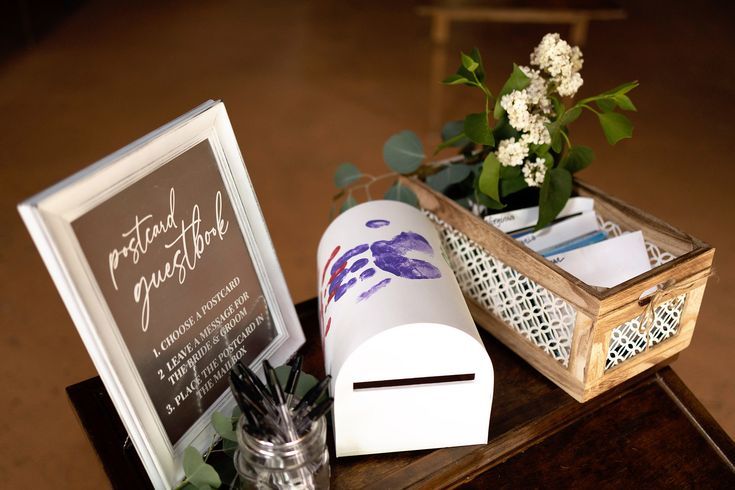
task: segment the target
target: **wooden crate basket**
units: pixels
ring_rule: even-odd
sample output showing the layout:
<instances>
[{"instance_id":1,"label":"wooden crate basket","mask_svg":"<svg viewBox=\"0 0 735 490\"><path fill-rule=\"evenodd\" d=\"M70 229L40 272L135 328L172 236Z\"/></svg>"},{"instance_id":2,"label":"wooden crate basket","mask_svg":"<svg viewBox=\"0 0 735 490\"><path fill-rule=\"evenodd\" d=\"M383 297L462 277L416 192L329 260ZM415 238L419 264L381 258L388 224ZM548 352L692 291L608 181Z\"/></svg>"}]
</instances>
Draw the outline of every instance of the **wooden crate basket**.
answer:
<instances>
[{"instance_id":1,"label":"wooden crate basket","mask_svg":"<svg viewBox=\"0 0 735 490\"><path fill-rule=\"evenodd\" d=\"M603 229L612 237L627 231L642 230L653 269L612 288L599 288L586 284L417 180L404 179L402 183L415 192L424 211L437 225L444 243L445 251L477 322L542 373L580 402L586 401L622 382L678 353L689 345L707 280L711 272L714 248L648 214L583 183L575 182L575 194L594 198Z\"/></svg>"}]
</instances>

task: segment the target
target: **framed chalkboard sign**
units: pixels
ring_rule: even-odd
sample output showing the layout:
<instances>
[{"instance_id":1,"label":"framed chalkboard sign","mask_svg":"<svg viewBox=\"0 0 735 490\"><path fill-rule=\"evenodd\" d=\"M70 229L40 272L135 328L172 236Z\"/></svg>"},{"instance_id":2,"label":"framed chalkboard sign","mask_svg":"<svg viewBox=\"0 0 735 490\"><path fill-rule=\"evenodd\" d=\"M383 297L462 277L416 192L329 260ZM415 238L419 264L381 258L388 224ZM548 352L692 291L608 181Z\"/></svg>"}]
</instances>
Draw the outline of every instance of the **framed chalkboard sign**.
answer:
<instances>
[{"instance_id":1,"label":"framed chalkboard sign","mask_svg":"<svg viewBox=\"0 0 735 490\"><path fill-rule=\"evenodd\" d=\"M211 101L19 205L19 210L41 254L100 375L156 488L168 488L183 477L182 455L189 444L204 451L214 438L209 422L213 411L228 411L235 405L228 390L228 370L240 358L257 370L265 357L276 365L285 362L303 343L304 337L223 103Z\"/></svg>"}]
</instances>

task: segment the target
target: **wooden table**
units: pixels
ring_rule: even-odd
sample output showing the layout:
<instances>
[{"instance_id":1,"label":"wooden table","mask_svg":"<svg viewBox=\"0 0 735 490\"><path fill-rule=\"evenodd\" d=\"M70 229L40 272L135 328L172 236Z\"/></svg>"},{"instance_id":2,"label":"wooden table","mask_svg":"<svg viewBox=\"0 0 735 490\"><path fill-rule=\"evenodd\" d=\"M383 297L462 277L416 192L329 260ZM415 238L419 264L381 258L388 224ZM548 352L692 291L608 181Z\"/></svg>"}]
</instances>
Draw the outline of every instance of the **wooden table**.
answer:
<instances>
[{"instance_id":1,"label":"wooden table","mask_svg":"<svg viewBox=\"0 0 735 490\"><path fill-rule=\"evenodd\" d=\"M675 487L735 488L735 444L721 428L669 367L651 370L584 404L579 404L492 337L480 331L495 368L495 393L487 445L332 459L332 488L436 488L445 487L492 488L593 486L642 488ZM126 440L127 435L99 378L93 378L66 388L69 398L114 487L122 489L152 488L134 449ZM318 323L316 300L296 305L306 336L304 371L323 376L321 348L317 340Z\"/></svg>"}]
</instances>

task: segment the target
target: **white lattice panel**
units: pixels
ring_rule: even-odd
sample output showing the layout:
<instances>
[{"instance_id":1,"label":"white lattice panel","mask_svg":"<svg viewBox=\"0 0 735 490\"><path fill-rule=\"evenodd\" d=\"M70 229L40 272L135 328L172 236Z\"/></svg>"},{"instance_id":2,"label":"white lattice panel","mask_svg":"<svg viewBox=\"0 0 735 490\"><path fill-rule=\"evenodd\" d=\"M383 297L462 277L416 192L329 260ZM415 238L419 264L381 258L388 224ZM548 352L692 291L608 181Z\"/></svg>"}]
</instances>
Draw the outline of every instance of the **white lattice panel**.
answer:
<instances>
[{"instance_id":1,"label":"white lattice panel","mask_svg":"<svg viewBox=\"0 0 735 490\"><path fill-rule=\"evenodd\" d=\"M686 296L684 293L656 307L652 328L641 329L641 317L631 320L617 327L612 331L605 368L607 370L634 357L648 348L665 340L677 333Z\"/></svg>"},{"instance_id":2,"label":"white lattice panel","mask_svg":"<svg viewBox=\"0 0 735 490\"><path fill-rule=\"evenodd\" d=\"M576 316L576 311L571 305L490 254L463 234L440 220L430 212L425 211L426 215L437 224L447 255L463 292L479 305L497 316L518 333L524 336L564 366L568 366L571 344Z\"/></svg>"},{"instance_id":3,"label":"white lattice panel","mask_svg":"<svg viewBox=\"0 0 735 490\"><path fill-rule=\"evenodd\" d=\"M576 314L575 309L565 301L493 256L462 233L445 223L426 209L425 214L436 224L443 242L448 259L463 292L481 306L501 319L510 327L533 343L564 366L568 366ZM682 295L656 307L653 327L647 332L641 331L639 318L633 319L615 328L612 333L605 369L610 369L674 335L677 331L686 295ZM652 268L674 259L675 255L661 249L653 243L645 241ZM598 218L602 229L612 238L625 233L618 224Z\"/></svg>"}]
</instances>

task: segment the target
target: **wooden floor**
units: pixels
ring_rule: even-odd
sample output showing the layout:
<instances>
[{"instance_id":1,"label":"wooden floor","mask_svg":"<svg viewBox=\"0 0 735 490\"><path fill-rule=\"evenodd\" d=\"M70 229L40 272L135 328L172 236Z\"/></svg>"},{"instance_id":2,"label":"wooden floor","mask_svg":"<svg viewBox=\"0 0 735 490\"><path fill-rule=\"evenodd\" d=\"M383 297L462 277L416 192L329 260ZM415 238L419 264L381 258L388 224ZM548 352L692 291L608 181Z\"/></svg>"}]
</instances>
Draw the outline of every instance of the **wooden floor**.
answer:
<instances>
[{"instance_id":1,"label":"wooden floor","mask_svg":"<svg viewBox=\"0 0 735 490\"><path fill-rule=\"evenodd\" d=\"M90 360L15 210L16 203L210 98L224 99L295 301L314 295L316 244L328 221L332 172L337 163L349 160L372 172L382 171L381 146L390 133L413 128L428 142L437 141L428 124L430 48L428 20L415 16L412 2L223 2L92 2L38 44L0 67L0 163L2 225L0 254L2 331L0 338L0 374L6 385L0 393L0 472L3 487L28 488L54 484L63 488L98 489L108 484L65 399L64 386L96 374ZM670 5L663 12L651 1L630 3L628 20L593 24L585 49L584 95L636 78L642 85L632 94L640 112L634 115L635 137L610 150L592 119L581 119L574 128L574 138L595 148L599 160L581 176L589 182L668 221L717 247L715 263L718 275L709 282L693 343L673 367L731 435L735 435L735 301L735 267L733 129L735 106L735 44L730 23L734 13L713 2L698 3L696 9ZM525 62L529 52L546 31L547 27L468 24L453 29L450 53L477 45L484 53L492 87L499 87L515 61ZM479 101L464 88L444 88L444 115L447 120L476 110Z\"/></svg>"}]
</instances>

